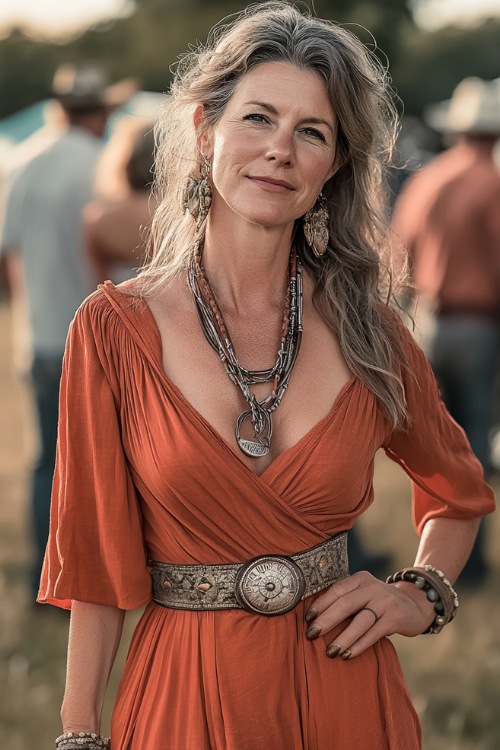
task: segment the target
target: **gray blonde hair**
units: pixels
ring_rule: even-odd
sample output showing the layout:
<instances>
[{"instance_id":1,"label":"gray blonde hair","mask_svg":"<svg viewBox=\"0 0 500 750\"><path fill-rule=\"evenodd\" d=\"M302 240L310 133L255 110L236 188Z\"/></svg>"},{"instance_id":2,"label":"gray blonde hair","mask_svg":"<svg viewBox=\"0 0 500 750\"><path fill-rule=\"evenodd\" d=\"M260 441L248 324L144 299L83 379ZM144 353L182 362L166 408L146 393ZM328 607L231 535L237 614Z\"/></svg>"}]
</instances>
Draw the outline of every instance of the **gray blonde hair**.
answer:
<instances>
[{"instance_id":1,"label":"gray blonde hair","mask_svg":"<svg viewBox=\"0 0 500 750\"><path fill-rule=\"evenodd\" d=\"M304 238L301 219L296 222L294 242L315 282L314 305L338 338L348 367L371 389L394 428L404 424L407 417L402 375L406 364L400 324L396 316L388 313L388 302L392 298L386 254L388 231L384 216L385 176L395 138L396 111L389 94L386 71L356 37L341 26L298 11L292 4L272 1L254 5L232 18L230 24L218 24L212 31L206 46L193 49L180 59L168 99L157 126L158 148L156 167L157 208L152 224L151 258L140 274L143 292L148 293L184 269L192 253L197 234L196 225L183 206L183 192L192 173L199 174L200 160L194 123L195 108L202 104L204 116L201 128L214 126L220 119L239 82L248 70L264 62L287 61L302 69L315 71L322 77L339 123L337 151L344 164L324 186L330 217L327 255L316 259Z\"/></svg>"}]
</instances>

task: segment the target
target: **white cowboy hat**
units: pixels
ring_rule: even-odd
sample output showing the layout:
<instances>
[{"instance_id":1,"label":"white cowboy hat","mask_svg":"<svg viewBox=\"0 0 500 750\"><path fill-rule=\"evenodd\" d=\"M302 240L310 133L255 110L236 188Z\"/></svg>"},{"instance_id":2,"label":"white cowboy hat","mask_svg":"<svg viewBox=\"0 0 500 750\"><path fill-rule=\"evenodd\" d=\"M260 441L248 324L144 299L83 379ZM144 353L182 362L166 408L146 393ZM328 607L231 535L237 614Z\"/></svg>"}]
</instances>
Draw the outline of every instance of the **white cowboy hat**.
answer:
<instances>
[{"instance_id":1,"label":"white cowboy hat","mask_svg":"<svg viewBox=\"0 0 500 750\"><path fill-rule=\"evenodd\" d=\"M468 77L458 84L452 95L451 100L430 106L424 111L424 119L435 130L448 133L500 134L500 79L486 81L476 77Z\"/></svg>"}]
</instances>

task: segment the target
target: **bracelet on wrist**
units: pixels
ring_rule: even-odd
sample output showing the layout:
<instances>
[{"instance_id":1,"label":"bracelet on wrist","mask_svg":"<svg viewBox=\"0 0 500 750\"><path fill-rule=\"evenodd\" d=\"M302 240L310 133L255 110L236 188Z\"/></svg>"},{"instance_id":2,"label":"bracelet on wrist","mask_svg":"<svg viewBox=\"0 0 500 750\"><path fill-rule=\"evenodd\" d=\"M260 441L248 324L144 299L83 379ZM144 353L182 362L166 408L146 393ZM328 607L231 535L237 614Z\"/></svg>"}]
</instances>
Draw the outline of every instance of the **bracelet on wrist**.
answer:
<instances>
[{"instance_id":1,"label":"bracelet on wrist","mask_svg":"<svg viewBox=\"0 0 500 750\"><path fill-rule=\"evenodd\" d=\"M413 584L425 592L427 599L434 604L435 618L423 634L438 634L455 616L460 602L454 589L442 571L429 564L420 567L408 567L398 571L386 579L386 583L408 582Z\"/></svg>"},{"instance_id":2,"label":"bracelet on wrist","mask_svg":"<svg viewBox=\"0 0 500 750\"><path fill-rule=\"evenodd\" d=\"M103 737L95 733L81 732L66 732L58 737L55 741L56 750L111 750L111 739Z\"/></svg>"}]
</instances>

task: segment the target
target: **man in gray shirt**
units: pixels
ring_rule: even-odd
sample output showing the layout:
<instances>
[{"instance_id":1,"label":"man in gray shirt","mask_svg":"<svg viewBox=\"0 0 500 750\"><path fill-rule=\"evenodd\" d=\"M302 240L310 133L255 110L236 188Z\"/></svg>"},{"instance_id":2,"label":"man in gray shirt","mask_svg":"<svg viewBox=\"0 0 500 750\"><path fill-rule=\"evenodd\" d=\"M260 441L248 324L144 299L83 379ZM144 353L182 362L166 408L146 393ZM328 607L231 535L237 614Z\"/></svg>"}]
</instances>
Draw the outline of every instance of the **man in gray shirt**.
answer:
<instances>
[{"instance_id":1,"label":"man in gray shirt","mask_svg":"<svg viewBox=\"0 0 500 750\"><path fill-rule=\"evenodd\" d=\"M22 169L14 178L8 199L0 246L13 287L23 288L31 343L31 381L40 436L40 453L33 472L31 508L36 555L32 576L32 594L35 599L48 534L51 488L54 468L57 425L59 383L67 331L75 311L83 300L94 288L91 271L84 251L81 218L82 210L92 197L95 171L109 114L113 87L106 88L102 72L92 67L76 69L72 66L64 66L56 72L53 93L61 106L66 126L59 137Z\"/></svg>"}]
</instances>

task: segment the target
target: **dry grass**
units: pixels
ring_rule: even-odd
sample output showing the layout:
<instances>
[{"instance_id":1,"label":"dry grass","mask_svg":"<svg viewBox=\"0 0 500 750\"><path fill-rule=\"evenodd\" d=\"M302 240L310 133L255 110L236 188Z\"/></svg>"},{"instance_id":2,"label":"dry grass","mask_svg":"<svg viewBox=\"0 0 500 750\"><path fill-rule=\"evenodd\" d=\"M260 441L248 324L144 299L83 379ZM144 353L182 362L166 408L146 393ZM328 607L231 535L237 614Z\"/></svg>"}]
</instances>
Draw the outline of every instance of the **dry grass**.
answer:
<instances>
[{"instance_id":1,"label":"dry grass","mask_svg":"<svg viewBox=\"0 0 500 750\"><path fill-rule=\"evenodd\" d=\"M35 613L27 598L26 585L30 551L27 523L27 490L28 470L34 449L31 406L27 392L11 371L9 333L10 326L7 305L0 303L0 413L2 417L0 435L0 746L3 750L25 750L51 748L60 728L58 714L63 688L68 616L50 607L41 607ZM500 550L492 541L500 537L498 517L490 522L490 552L494 573L487 585L475 593L464 592L460 614L455 623L437 637L429 636L413 639L395 638L413 699L422 720L425 750L500 750L500 604L498 593L500 578ZM377 501L364 518L361 530L367 545L374 549L390 549L397 566L411 561L416 544L409 517L409 487L404 473L382 456L376 469ZM115 689L127 642L125 637L111 682L110 699ZM132 613L127 619L126 636L130 634L138 615ZM105 724L109 723L110 702L108 698Z\"/></svg>"}]
</instances>

